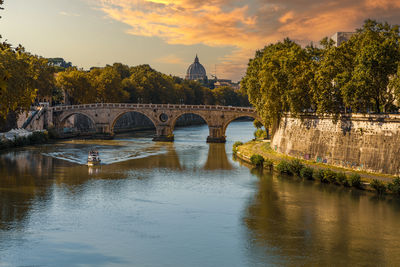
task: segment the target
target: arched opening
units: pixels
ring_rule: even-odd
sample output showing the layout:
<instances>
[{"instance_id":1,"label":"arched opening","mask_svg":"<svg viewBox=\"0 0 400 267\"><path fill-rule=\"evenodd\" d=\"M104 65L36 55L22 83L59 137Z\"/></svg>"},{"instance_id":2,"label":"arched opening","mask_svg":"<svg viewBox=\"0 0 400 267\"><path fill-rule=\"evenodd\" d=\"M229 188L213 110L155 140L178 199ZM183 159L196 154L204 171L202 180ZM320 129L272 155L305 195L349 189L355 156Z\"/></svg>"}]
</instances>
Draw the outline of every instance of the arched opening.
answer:
<instances>
[{"instance_id":1,"label":"arched opening","mask_svg":"<svg viewBox=\"0 0 400 267\"><path fill-rule=\"evenodd\" d=\"M254 137L254 133L256 129L253 123L256 118L252 116L240 116L234 119L233 119L225 124L224 129L225 135L228 143L239 141L246 142L252 140Z\"/></svg>"},{"instance_id":2,"label":"arched opening","mask_svg":"<svg viewBox=\"0 0 400 267\"><path fill-rule=\"evenodd\" d=\"M92 134L96 132L96 126L93 120L93 119L86 115L81 113L72 113L61 120L60 126L59 128L60 134L66 137L68 136L72 136L83 135Z\"/></svg>"},{"instance_id":3,"label":"arched opening","mask_svg":"<svg viewBox=\"0 0 400 267\"><path fill-rule=\"evenodd\" d=\"M205 119L201 115L194 113L185 113L178 116L172 123L172 128L174 132L175 140L196 140L204 142L208 135L209 131L207 123Z\"/></svg>"},{"instance_id":4,"label":"arched opening","mask_svg":"<svg viewBox=\"0 0 400 267\"><path fill-rule=\"evenodd\" d=\"M120 114L114 121L111 129L113 133L118 134L136 134L134 135L146 134L146 136L153 137L155 134L155 125L149 117L142 113L134 111L130 111L132 112L128 112Z\"/></svg>"}]
</instances>

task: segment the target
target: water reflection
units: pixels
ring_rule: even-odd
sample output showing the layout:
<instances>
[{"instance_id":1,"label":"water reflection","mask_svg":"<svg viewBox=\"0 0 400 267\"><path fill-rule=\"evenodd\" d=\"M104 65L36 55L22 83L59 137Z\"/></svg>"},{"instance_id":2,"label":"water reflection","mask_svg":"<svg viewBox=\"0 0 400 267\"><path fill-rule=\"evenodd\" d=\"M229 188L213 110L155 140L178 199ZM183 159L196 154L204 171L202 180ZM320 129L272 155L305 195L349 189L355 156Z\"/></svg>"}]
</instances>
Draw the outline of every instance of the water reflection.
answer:
<instances>
[{"instance_id":1,"label":"water reflection","mask_svg":"<svg viewBox=\"0 0 400 267\"><path fill-rule=\"evenodd\" d=\"M400 254L399 242L400 230L397 223L400 219L398 201L391 203L383 201L376 202L371 195L355 190L348 190L330 185L322 185L309 182L304 182L288 177L274 177L269 173L262 173L256 171L252 172L259 177L256 194L249 202L244 215L244 221L249 230L246 235L251 248L249 257L256 262L268 262L278 264L304 266L329 265L340 266L349 265L374 266L381 265L394 266L400 262Z\"/></svg>"},{"instance_id":2,"label":"water reflection","mask_svg":"<svg viewBox=\"0 0 400 267\"><path fill-rule=\"evenodd\" d=\"M21 150L5 153L0 155L0 196L0 229L7 229L14 227L22 227L23 223L32 204L39 199L45 203L51 202L53 184L68 186L69 190L75 194L83 194L85 190L76 190L76 187L82 186L92 179L126 179L135 170L143 170L166 169L177 171L196 169L201 154L199 149L194 149L187 154L182 153L182 159L189 155L195 159L186 160L182 165L174 144L170 143L156 144L149 141L149 145L141 151L161 151L162 153L145 157L141 157L109 164L91 167L62 159L67 153L75 162L85 162L86 152L92 145L83 143L64 145L66 144L50 145L44 146L39 149L31 148L25 151ZM224 144L210 144L206 163L202 168L206 170L230 170L234 168L228 160ZM135 177L139 179L150 179L151 177L140 171ZM118 150L118 146L114 146L114 150ZM102 146L104 151L105 144L103 142ZM136 145L134 150L139 150Z\"/></svg>"},{"instance_id":3,"label":"water reflection","mask_svg":"<svg viewBox=\"0 0 400 267\"><path fill-rule=\"evenodd\" d=\"M176 132L176 143L157 144L146 138L126 136L107 141L72 141L14 151L0 154L0 266L80 266L89 264L110 266L207 266L324 265L397 265L400 260L399 200L376 199L373 194L281 177L272 177L268 172L250 171L231 159L231 148L233 141L246 139L241 135L249 128L247 137L252 135L251 123L232 123L234 135L227 145L214 144L208 145L204 141L209 132L207 127L183 128ZM83 165L91 147L97 147L106 164L92 168Z\"/></svg>"},{"instance_id":4,"label":"water reflection","mask_svg":"<svg viewBox=\"0 0 400 267\"><path fill-rule=\"evenodd\" d=\"M226 151L226 147L225 144L216 144L210 143L209 146L207 161L203 168L206 170L211 170L209 171L218 170L232 170L233 168L232 164L229 162Z\"/></svg>"}]
</instances>

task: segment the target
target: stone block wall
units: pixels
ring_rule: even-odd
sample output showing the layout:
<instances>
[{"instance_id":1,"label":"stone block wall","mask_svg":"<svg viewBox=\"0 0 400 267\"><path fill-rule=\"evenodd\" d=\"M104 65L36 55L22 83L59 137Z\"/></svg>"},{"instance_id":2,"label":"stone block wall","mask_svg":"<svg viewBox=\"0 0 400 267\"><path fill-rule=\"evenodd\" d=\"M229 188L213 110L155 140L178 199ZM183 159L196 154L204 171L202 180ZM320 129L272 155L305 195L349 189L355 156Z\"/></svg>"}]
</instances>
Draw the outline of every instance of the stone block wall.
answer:
<instances>
[{"instance_id":1,"label":"stone block wall","mask_svg":"<svg viewBox=\"0 0 400 267\"><path fill-rule=\"evenodd\" d=\"M344 167L380 173L400 175L400 115L366 115L354 114L350 116L344 116L335 123L332 117L320 117L312 115L304 115L300 118L296 118L286 117L282 119L277 130L274 135L271 145L274 150L283 153L300 158L329 164Z\"/></svg>"}]
</instances>

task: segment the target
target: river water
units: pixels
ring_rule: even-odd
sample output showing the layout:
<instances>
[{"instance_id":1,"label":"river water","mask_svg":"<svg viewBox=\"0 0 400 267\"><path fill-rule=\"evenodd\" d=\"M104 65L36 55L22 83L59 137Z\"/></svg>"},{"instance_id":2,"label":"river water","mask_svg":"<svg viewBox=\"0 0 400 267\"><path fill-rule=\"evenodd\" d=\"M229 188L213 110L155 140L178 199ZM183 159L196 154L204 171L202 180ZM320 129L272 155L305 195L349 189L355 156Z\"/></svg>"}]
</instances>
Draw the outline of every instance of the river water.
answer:
<instances>
[{"instance_id":1,"label":"river water","mask_svg":"<svg viewBox=\"0 0 400 267\"><path fill-rule=\"evenodd\" d=\"M355 266L400 266L400 201L395 199L379 199L370 193L301 181L295 178L281 177L252 170L232 159L231 147L235 140L249 140L254 130L251 122L232 122L227 131L228 141L226 145L205 143L208 132L206 125L176 129L174 143L153 143L147 134L127 134L108 141L67 141L54 144L26 148L0 154L0 266L264 266L268 265L289 266ZM87 153L92 148L98 148L104 165L93 168L85 166Z\"/></svg>"}]
</instances>

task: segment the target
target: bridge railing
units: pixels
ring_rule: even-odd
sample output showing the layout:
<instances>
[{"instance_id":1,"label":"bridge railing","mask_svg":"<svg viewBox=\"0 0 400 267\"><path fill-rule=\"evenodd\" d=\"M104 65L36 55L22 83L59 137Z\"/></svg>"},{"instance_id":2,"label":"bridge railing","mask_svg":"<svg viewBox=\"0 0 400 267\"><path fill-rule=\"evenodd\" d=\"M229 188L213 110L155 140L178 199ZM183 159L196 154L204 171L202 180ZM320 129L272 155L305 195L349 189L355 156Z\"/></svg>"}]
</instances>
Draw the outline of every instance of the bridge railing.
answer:
<instances>
[{"instance_id":1,"label":"bridge railing","mask_svg":"<svg viewBox=\"0 0 400 267\"><path fill-rule=\"evenodd\" d=\"M50 108L54 111L59 111L76 110L98 108L135 108L139 109L144 108L170 109L190 109L211 110L219 110L234 111L251 112L255 112L255 109L251 107L239 107L231 106L209 105L194 105L172 104L147 104L125 103L94 103L92 104L70 105L54 106Z\"/></svg>"}]
</instances>

